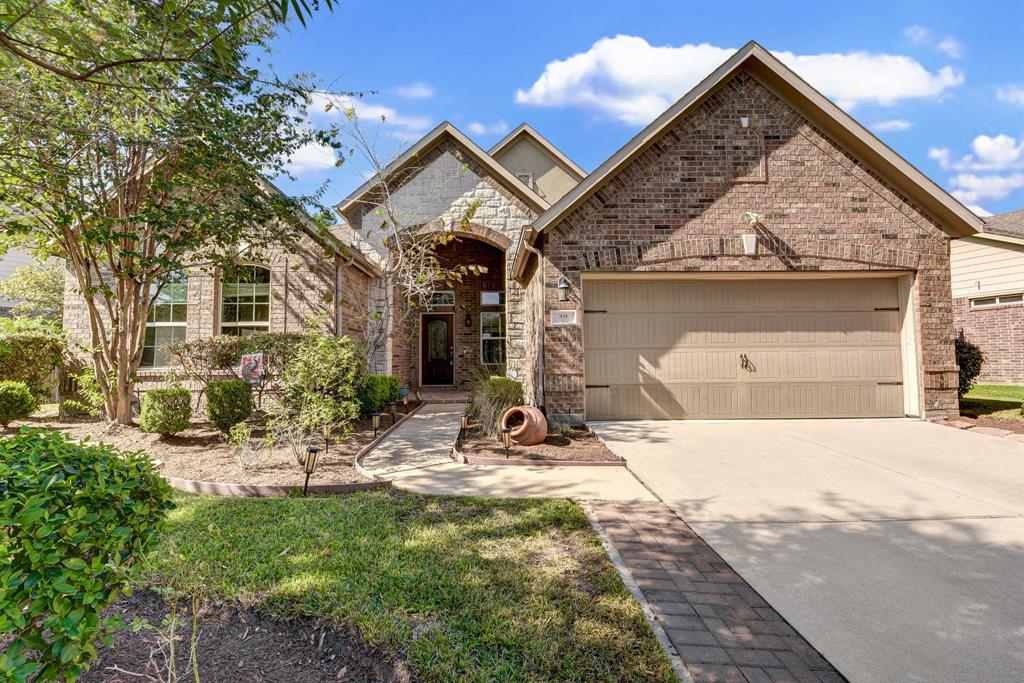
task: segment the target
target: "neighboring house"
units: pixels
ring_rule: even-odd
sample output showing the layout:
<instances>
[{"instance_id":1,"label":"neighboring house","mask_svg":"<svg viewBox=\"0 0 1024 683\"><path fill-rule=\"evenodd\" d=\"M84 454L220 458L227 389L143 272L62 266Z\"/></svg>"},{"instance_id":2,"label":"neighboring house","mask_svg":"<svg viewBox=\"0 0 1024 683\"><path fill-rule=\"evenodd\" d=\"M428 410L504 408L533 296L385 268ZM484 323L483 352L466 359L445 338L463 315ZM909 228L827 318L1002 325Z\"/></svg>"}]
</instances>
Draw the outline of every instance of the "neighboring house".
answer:
<instances>
[{"instance_id":1,"label":"neighboring house","mask_svg":"<svg viewBox=\"0 0 1024 683\"><path fill-rule=\"evenodd\" d=\"M985 218L984 232L951 241L952 288L955 326L967 339L980 347L986 356L978 381L997 384L1024 384L1024 209Z\"/></svg>"},{"instance_id":2,"label":"neighboring house","mask_svg":"<svg viewBox=\"0 0 1024 683\"><path fill-rule=\"evenodd\" d=\"M958 413L949 242L983 231L982 221L759 46L750 42L588 176L533 129L523 125L487 152L447 122L435 128L385 170L392 208L408 226L453 233L457 239L437 249L444 264L485 266L487 271L436 295L412 318L392 318L389 344L373 361L375 371L399 374L408 386L461 385L482 365L522 380L527 398L556 419L938 416ZM344 222L334 232L359 259L358 275L341 273L342 259L320 259L314 246L301 256L278 254L267 272L254 270L252 281L221 283L204 275L185 292L185 337L249 330L257 321L268 329L297 329L317 301L340 301L334 331L355 333L388 292L373 270L383 250L380 180L375 177L335 207ZM315 275L293 283L286 262L297 258Z\"/></svg>"},{"instance_id":3,"label":"neighboring house","mask_svg":"<svg viewBox=\"0 0 1024 683\"><path fill-rule=\"evenodd\" d=\"M35 258L28 252L23 250L12 249L2 256L0 256L0 281L7 279L17 269L35 262ZM17 305L17 301L6 300L0 297L0 316L6 316L11 315L12 309Z\"/></svg>"}]
</instances>

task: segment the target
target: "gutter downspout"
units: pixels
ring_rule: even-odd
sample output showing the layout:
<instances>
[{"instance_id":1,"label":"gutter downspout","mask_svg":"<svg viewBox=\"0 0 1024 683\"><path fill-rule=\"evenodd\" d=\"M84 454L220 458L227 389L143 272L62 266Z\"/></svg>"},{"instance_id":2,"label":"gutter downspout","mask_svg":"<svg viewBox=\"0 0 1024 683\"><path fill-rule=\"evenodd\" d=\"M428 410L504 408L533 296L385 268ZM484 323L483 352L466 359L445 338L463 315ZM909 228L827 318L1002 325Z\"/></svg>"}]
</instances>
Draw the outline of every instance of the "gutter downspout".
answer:
<instances>
[{"instance_id":1,"label":"gutter downspout","mask_svg":"<svg viewBox=\"0 0 1024 683\"><path fill-rule=\"evenodd\" d=\"M539 343L537 366L537 374L538 380L535 388L538 406L544 407L544 345L545 329L543 313L544 309L543 254L528 241L525 234L521 240L521 245L529 252L537 256L541 280L541 294L538 300L539 315L538 319L540 328L538 337Z\"/></svg>"}]
</instances>

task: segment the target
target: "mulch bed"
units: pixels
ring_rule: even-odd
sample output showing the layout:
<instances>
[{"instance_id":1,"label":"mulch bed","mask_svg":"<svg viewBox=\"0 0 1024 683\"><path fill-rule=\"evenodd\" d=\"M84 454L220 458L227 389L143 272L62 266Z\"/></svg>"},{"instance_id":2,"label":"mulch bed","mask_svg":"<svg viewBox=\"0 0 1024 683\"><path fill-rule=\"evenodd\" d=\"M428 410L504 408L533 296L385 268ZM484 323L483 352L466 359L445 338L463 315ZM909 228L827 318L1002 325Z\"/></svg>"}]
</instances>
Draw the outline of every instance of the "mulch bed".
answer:
<instances>
[{"instance_id":1,"label":"mulch bed","mask_svg":"<svg viewBox=\"0 0 1024 683\"><path fill-rule=\"evenodd\" d=\"M549 433L543 444L527 447L513 444L509 452L509 458L517 459L552 461L621 462L621 458L606 447L587 426L574 429L571 438L556 434ZM488 436L478 427L471 427L463 441L459 446L459 451L465 455L470 456L505 459L506 453L499 439Z\"/></svg>"},{"instance_id":2,"label":"mulch bed","mask_svg":"<svg viewBox=\"0 0 1024 683\"><path fill-rule=\"evenodd\" d=\"M351 634L309 619L280 620L256 611L235 606L198 606L195 638L195 658L200 680L206 683L249 681L272 681L276 683L335 683L339 681L403 683L414 680L403 662L392 662ZM80 680L84 683L125 683L143 681L195 681L191 662L193 634L192 603L182 601L174 606L178 616L174 636L174 656L176 679L168 677L170 631L164 621L172 608L155 592L143 590L118 600L107 613L121 615L126 624L139 617L150 625L135 632L129 630L116 634L113 646L100 648L98 660Z\"/></svg>"},{"instance_id":3,"label":"mulch bed","mask_svg":"<svg viewBox=\"0 0 1024 683\"><path fill-rule=\"evenodd\" d=\"M110 425L99 419L58 420L46 417L16 424L12 429L22 425L54 428L65 432L74 440L89 437L94 441L102 441L124 450L144 450L152 459L160 461L159 472L165 476L199 481L224 482L252 485L303 485L304 473L288 445L276 446L243 471L239 465L234 452L224 441L217 430L206 421L195 421L189 429L167 438L143 432L136 427ZM354 460L357 453L374 439L371 420L359 420L349 438L342 442L332 441L329 450L320 454L316 471L310 484L338 484L367 482L372 481L356 470ZM391 425L390 417L383 417L379 434ZM254 428L253 438L262 438L263 432ZM405 413L400 410L397 420Z\"/></svg>"},{"instance_id":4,"label":"mulch bed","mask_svg":"<svg viewBox=\"0 0 1024 683\"><path fill-rule=\"evenodd\" d=\"M973 423L974 427L986 427L1006 430L1021 434L1024 434L1024 421L1020 420L1004 419L981 414L978 418L962 415L956 419L960 421Z\"/></svg>"}]
</instances>

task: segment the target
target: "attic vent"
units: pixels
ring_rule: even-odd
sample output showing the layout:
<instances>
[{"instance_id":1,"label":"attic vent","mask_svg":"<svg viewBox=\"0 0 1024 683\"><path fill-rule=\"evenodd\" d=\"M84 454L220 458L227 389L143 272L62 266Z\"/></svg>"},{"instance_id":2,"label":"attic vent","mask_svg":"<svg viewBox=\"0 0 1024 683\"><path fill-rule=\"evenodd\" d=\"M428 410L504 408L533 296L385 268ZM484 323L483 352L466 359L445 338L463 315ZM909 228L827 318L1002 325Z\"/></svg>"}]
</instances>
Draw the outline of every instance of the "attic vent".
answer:
<instances>
[{"instance_id":1,"label":"attic vent","mask_svg":"<svg viewBox=\"0 0 1024 683\"><path fill-rule=\"evenodd\" d=\"M737 128L732 131L726 146L732 177L735 182L766 182L766 164L764 140L763 133L757 128Z\"/></svg>"},{"instance_id":2,"label":"attic vent","mask_svg":"<svg viewBox=\"0 0 1024 683\"><path fill-rule=\"evenodd\" d=\"M533 177L531 173L515 173L516 177L523 183L528 187L533 188Z\"/></svg>"}]
</instances>

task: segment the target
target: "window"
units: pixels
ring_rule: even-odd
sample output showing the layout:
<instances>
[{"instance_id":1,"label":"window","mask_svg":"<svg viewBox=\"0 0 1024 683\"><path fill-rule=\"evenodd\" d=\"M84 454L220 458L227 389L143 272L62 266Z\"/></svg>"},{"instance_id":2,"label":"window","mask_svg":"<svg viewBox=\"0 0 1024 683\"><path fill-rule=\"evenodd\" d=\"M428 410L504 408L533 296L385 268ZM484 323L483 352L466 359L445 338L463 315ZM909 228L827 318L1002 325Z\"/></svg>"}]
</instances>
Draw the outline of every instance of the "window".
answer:
<instances>
[{"instance_id":1,"label":"window","mask_svg":"<svg viewBox=\"0 0 1024 683\"><path fill-rule=\"evenodd\" d=\"M498 312L481 312L480 316L481 334L481 363L486 364L500 364L505 362L505 338L506 334L505 323L505 314Z\"/></svg>"},{"instance_id":2,"label":"window","mask_svg":"<svg viewBox=\"0 0 1024 683\"><path fill-rule=\"evenodd\" d=\"M504 305L505 301L505 292L501 291L482 291L480 294L480 304L483 306L493 306Z\"/></svg>"},{"instance_id":3,"label":"window","mask_svg":"<svg viewBox=\"0 0 1024 683\"><path fill-rule=\"evenodd\" d=\"M1024 294L1020 293L1014 294L1007 294L991 297L971 299L971 309L986 308L1004 305L1020 304L1024 303Z\"/></svg>"},{"instance_id":4,"label":"window","mask_svg":"<svg viewBox=\"0 0 1024 683\"><path fill-rule=\"evenodd\" d=\"M167 350L168 346L185 340L187 315L187 281L183 275L172 275L162 289L152 305L146 326L141 367L164 367L170 364L170 355Z\"/></svg>"},{"instance_id":5,"label":"window","mask_svg":"<svg viewBox=\"0 0 1024 683\"><path fill-rule=\"evenodd\" d=\"M432 292L425 298L424 303L425 307L454 306L455 304L455 293L451 290L442 290Z\"/></svg>"},{"instance_id":6,"label":"window","mask_svg":"<svg viewBox=\"0 0 1024 683\"><path fill-rule=\"evenodd\" d=\"M221 307L221 334L244 336L269 330L270 280L270 270L264 267L251 265L235 266L225 273L222 282Z\"/></svg>"}]
</instances>

